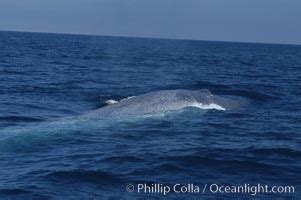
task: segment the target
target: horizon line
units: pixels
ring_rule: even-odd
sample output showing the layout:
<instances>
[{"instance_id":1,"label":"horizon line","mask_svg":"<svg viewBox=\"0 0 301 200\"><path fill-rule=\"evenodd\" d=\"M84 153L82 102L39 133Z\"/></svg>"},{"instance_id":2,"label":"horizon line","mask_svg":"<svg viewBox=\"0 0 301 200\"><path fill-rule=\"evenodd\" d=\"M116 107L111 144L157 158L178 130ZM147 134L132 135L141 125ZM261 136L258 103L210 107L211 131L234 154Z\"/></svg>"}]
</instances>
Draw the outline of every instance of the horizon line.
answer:
<instances>
[{"instance_id":1,"label":"horizon line","mask_svg":"<svg viewBox=\"0 0 301 200\"><path fill-rule=\"evenodd\" d=\"M29 33L35 33L46 34L71 35L86 36L105 37L113 37L128 38L147 39L167 40L174 40L193 41L213 42L236 43L255 44L275 45L285 45L300 46L301 44L297 43L282 43L264 42L246 41L242 41L222 40L213 40L186 38L178 38L158 37L139 36L125 35L105 35L94 33L96 34L90 33L62 32L57 32L37 31L17 30L12 30L6 29L8 30L0 30L0 32L10 32Z\"/></svg>"}]
</instances>

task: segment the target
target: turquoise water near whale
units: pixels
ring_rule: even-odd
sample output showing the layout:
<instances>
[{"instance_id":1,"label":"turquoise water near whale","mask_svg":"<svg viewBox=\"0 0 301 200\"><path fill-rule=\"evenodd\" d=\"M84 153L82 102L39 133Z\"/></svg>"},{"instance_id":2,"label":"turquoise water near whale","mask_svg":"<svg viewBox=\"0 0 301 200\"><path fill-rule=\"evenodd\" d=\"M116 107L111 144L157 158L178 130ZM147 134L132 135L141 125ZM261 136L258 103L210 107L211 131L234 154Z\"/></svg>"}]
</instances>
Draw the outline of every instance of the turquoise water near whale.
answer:
<instances>
[{"instance_id":1,"label":"turquoise water near whale","mask_svg":"<svg viewBox=\"0 0 301 200\"><path fill-rule=\"evenodd\" d=\"M12 32L0 32L0 199L130 199L300 199L301 191L301 46L293 45L283 45L151 39L51 34ZM118 100L150 92L174 89L186 89L190 90L209 89L213 94L230 96L235 99L245 99L250 103L237 109L223 111L188 108L174 112L153 116L139 116L129 119L98 118L86 119L82 117L84 113L106 106L106 100ZM208 189L203 193L203 188L207 184L232 185L259 184L271 186L294 186L294 193L243 194L213 193ZM173 192L166 195L137 192L137 184L145 184L149 185L158 183L170 186L177 184L187 185L191 183L200 187L200 193L190 193L180 194ZM128 192L126 188L131 183L134 187L134 192Z\"/></svg>"}]
</instances>

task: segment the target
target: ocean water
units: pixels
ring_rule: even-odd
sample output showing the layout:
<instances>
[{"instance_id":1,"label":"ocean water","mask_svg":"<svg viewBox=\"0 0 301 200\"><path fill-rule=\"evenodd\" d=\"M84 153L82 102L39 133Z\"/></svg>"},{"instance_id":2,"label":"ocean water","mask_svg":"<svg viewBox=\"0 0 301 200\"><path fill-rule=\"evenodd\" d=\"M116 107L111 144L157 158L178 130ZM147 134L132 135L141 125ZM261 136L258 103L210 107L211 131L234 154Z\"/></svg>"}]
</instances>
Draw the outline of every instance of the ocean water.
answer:
<instances>
[{"instance_id":1,"label":"ocean water","mask_svg":"<svg viewBox=\"0 0 301 200\"><path fill-rule=\"evenodd\" d=\"M0 32L0 199L18 199L22 200L37 199L111 199L296 199L301 199L301 46L293 45L282 45L151 39L10 32ZM244 99L249 102L237 109L223 111L214 109L204 110L196 108L190 108L154 116L136 116L132 118L109 118L105 116L88 119L82 118L83 114L105 106L108 100L118 100L150 92L175 89L186 89L191 90L208 89L215 95L225 95L235 99ZM228 186L243 185L294 186L294 193L262 193L255 195L212 192L208 188L213 184ZM164 196L162 193L137 191L138 184L160 184L171 187L175 184L199 186L201 191L197 193L182 193L170 192ZM127 192L130 183L135 191Z\"/></svg>"}]
</instances>

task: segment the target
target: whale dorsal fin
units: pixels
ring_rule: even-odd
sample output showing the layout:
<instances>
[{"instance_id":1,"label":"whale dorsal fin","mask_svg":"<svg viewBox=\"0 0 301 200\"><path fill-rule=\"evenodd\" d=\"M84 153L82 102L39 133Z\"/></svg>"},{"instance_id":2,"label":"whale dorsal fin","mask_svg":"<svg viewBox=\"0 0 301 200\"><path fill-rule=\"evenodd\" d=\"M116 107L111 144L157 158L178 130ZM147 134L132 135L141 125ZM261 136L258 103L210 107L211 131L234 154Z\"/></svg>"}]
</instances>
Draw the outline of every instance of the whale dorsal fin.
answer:
<instances>
[{"instance_id":1,"label":"whale dorsal fin","mask_svg":"<svg viewBox=\"0 0 301 200\"><path fill-rule=\"evenodd\" d=\"M199 89L201 90L197 90L199 91L206 94L210 96L212 96L212 92L211 94L210 90L206 89Z\"/></svg>"}]
</instances>

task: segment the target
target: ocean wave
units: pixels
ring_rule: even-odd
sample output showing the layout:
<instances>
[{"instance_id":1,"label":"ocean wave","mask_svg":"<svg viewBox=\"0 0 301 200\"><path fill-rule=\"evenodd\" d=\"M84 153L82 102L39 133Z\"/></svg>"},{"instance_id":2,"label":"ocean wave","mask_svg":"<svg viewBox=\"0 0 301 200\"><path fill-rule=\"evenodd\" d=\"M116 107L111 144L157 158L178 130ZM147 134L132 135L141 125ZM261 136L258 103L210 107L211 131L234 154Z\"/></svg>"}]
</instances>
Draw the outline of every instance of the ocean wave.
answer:
<instances>
[{"instance_id":1,"label":"ocean wave","mask_svg":"<svg viewBox=\"0 0 301 200\"><path fill-rule=\"evenodd\" d=\"M96 171L92 170L72 170L68 171L58 171L52 172L46 175L45 178L52 181L70 181L89 182L99 184L110 184L119 183L120 181L120 175L114 175L110 173L99 170Z\"/></svg>"},{"instance_id":2,"label":"ocean wave","mask_svg":"<svg viewBox=\"0 0 301 200\"><path fill-rule=\"evenodd\" d=\"M227 89L220 92L227 94L225 95L229 95L238 96L244 97L251 100L258 101L267 102L265 101L276 100L280 98L273 96L269 94L264 94L257 91L244 90L240 89Z\"/></svg>"},{"instance_id":3,"label":"ocean wave","mask_svg":"<svg viewBox=\"0 0 301 200\"><path fill-rule=\"evenodd\" d=\"M179 172L184 170L185 172L185 169L184 169L179 166L175 164L169 163L163 163L165 164L161 164L155 167L154 168L155 171L162 172L162 171L169 172Z\"/></svg>"},{"instance_id":4,"label":"ocean wave","mask_svg":"<svg viewBox=\"0 0 301 200\"><path fill-rule=\"evenodd\" d=\"M36 117L20 116L0 116L0 122L3 122L1 121L6 122L37 122L44 121L43 119Z\"/></svg>"},{"instance_id":5,"label":"ocean wave","mask_svg":"<svg viewBox=\"0 0 301 200\"><path fill-rule=\"evenodd\" d=\"M257 155L262 155L269 156L269 155L276 156L280 156L289 157L300 158L301 160L301 151L296 149L284 148L264 148L256 149L252 148L251 147L250 152Z\"/></svg>"},{"instance_id":6,"label":"ocean wave","mask_svg":"<svg viewBox=\"0 0 301 200\"><path fill-rule=\"evenodd\" d=\"M33 193L31 191L18 188L8 188L6 189L0 189L0 196L3 195L18 195L29 194Z\"/></svg>"},{"instance_id":7,"label":"ocean wave","mask_svg":"<svg viewBox=\"0 0 301 200\"><path fill-rule=\"evenodd\" d=\"M120 163L125 162L140 162L144 161L144 159L133 156L113 156L106 158L101 161L108 162L116 162Z\"/></svg>"},{"instance_id":8,"label":"ocean wave","mask_svg":"<svg viewBox=\"0 0 301 200\"><path fill-rule=\"evenodd\" d=\"M13 188L6 188L0 189L0 198L3 199L23 199L21 200L28 199L44 199L42 200L54 199L49 195L41 194L38 192L32 191L25 189L19 188L15 188L11 187Z\"/></svg>"},{"instance_id":9,"label":"ocean wave","mask_svg":"<svg viewBox=\"0 0 301 200\"><path fill-rule=\"evenodd\" d=\"M280 99L274 95L269 94L265 93L262 93L258 91L243 89L236 89L237 87L236 85L228 84L223 84L210 82L204 81L199 81L196 83L198 84L192 87L204 88L208 88L211 92L211 89L214 93L218 94L235 96L242 97L244 97L251 100L260 101L264 101L275 100Z\"/></svg>"},{"instance_id":10,"label":"ocean wave","mask_svg":"<svg viewBox=\"0 0 301 200\"><path fill-rule=\"evenodd\" d=\"M219 89L224 89L222 90L230 89L231 87L231 86L223 84L218 83L214 83L205 81L198 81L196 85L199 88L207 88L214 91L214 90Z\"/></svg>"},{"instance_id":11,"label":"ocean wave","mask_svg":"<svg viewBox=\"0 0 301 200\"><path fill-rule=\"evenodd\" d=\"M258 161L245 160L233 159L220 159L208 157L204 157L196 155L190 155L186 156L178 156L162 157L158 158L164 160L168 160L171 162L175 162L180 166L205 166L213 168L211 169L217 168L222 171L227 172L230 170L235 169L239 169L240 171L241 172L251 170L258 173L272 173L275 171L281 171L282 166L276 166Z\"/></svg>"}]
</instances>

